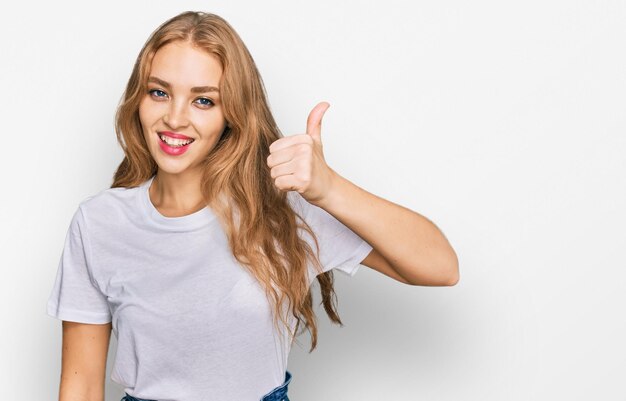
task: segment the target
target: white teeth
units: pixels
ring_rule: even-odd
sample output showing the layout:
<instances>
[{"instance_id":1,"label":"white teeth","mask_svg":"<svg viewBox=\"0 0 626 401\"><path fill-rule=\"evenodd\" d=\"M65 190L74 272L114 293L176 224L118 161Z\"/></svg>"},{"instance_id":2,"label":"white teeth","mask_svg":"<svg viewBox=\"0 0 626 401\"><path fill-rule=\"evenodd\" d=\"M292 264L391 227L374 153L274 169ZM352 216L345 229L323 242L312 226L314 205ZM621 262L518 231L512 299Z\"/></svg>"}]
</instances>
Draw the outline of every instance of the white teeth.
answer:
<instances>
[{"instance_id":1,"label":"white teeth","mask_svg":"<svg viewBox=\"0 0 626 401\"><path fill-rule=\"evenodd\" d=\"M175 146L178 147L186 145L194 141L193 140L193 139L188 140L178 139L172 138L165 135L159 135L160 138L166 143L171 146Z\"/></svg>"}]
</instances>

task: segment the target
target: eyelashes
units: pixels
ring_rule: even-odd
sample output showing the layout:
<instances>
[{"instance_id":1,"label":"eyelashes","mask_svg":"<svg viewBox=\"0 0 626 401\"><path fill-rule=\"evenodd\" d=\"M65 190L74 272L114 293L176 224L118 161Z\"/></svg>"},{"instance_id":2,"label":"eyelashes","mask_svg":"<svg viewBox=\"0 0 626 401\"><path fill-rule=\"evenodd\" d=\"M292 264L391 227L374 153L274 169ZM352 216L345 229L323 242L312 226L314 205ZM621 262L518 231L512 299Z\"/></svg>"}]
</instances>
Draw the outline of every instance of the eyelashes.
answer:
<instances>
[{"instance_id":1,"label":"eyelashes","mask_svg":"<svg viewBox=\"0 0 626 401\"><path fill-rule=\"evenodd\" d=\"M164 97L158 94L166 94L163 90L157 89L151 89L147 91L149 95L154 98L161 98ZM203 97L202 97L195 99L201 101L207 101L204 103L198 103L204 106L211 106L215 105L214 101L209 98Z\"/></svg>"}]
</instances>

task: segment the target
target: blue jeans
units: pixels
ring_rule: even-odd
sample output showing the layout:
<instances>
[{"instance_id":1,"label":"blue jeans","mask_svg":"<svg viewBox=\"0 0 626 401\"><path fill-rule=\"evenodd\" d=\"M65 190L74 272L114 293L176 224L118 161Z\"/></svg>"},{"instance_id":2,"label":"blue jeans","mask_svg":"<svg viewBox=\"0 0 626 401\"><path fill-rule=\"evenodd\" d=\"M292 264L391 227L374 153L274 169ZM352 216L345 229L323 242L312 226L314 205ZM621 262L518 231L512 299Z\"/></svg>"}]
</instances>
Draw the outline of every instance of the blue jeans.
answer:
<instances>
[{"instance_id":1,"label":"blue jeans","mask_svg":"<svg viewBox=\"0 0 626 401\"><path fill-rule=\"evenodd\" d=\"M272 390L268 393L264 395L260 401L290 401L287 394L288 388L288 384L290 383L292 376L290 372L286 371L285 377L285 381L280 385ZM119 401L157 401L155 400L149 400L137 398L125 393L125 396Z\"/></svg>"}]
</instances>

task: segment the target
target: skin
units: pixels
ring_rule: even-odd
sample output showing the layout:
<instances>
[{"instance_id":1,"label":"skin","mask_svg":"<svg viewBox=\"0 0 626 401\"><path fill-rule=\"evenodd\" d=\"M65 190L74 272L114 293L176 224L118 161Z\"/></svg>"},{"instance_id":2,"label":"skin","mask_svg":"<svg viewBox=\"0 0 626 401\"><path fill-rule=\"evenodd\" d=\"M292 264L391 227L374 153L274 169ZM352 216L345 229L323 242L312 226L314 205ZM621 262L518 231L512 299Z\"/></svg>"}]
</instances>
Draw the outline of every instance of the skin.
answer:
<instances>
[{"instance_id":1,"label":"skin","mask_svg":"<svg viewBox=\"0 0 626 401\"><path fill-rule=\"evenodd\" d=\"M156 52L152 62L149 76L158 78L170 84L169 88L159 83L149 82L147 91L139 106L139 114L144 136L150 152L158 166L158 171L149 191L152 203L166 217L178 217L190 214L203 208L204 204L200 186L201 174L200 163L214 147L225 128L227 123L225 119L218 92L191 93L191 87L209 86L218 88L223 71L218 59L205 51L193 47L188 43L179 41L165 45ZM160 149L158 131L172 131L196 139L184 154L177 156L169 155Z\"/></svg>"},{"instance_id":2,"label":"skin","mask_svg":"<svg viewBox=\"0 0 626 401\"><path fill-rule=\"evenodd\" d=\"M91 324L66 321L62 322L62 365L59 392L59 401L75 401L79 400L100 401L104 400L104 394L107 354L109 347L112 323L102 324Z\"/></svg>"}]
</instances>

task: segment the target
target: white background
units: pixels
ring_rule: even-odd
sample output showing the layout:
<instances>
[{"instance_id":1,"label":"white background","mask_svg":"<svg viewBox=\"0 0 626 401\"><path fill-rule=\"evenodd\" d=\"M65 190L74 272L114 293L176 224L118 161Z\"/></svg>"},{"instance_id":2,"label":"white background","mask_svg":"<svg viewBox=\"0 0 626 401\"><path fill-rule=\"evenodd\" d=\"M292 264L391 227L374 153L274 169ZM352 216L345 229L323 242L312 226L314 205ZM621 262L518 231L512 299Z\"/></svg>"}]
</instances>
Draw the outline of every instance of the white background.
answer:
<instances>
[{"instance_id":1,"label":"white background","mask_svg":"<svg viewBox=\"0 0 626 401\"><path fill-rule=\"evenodd\" d=\"M172 1L77 2L3 3L0 10L0 86L2 205L0 209L2 254L0 360L3 399L57 399L61 358L61 323L44 313L69 221L80 200L109 186L122 155L114 136L113 117L138 52L150 33L165 20L185 10L215 12L230 22L246 42L264 78L273 112L285 136L304 132L307 114L318 101L329 101L321 132L327 162L340 174L369 191L429 217L445 233L459 256L461 280L455 287L410 287L364 267L352 278L335 274L343 329L330 324L321 306L317 310L320 327L318 349L308 355L309 336L301 336L290 357L289 368L294 375L288 391L294 401L335 400L347 401L402 400L625 400L626 322L626 211L626 3L622 1L339 1L321 0L304 2ZM113 335L107 370L106 401L118 401L124 393L109 377L116 343Z\"/></svg>"}]
</instances>

